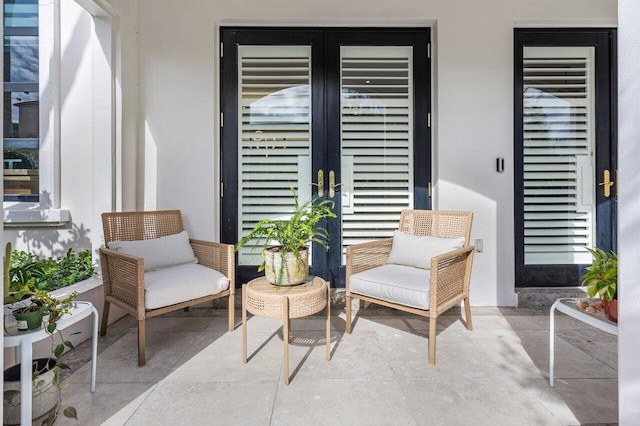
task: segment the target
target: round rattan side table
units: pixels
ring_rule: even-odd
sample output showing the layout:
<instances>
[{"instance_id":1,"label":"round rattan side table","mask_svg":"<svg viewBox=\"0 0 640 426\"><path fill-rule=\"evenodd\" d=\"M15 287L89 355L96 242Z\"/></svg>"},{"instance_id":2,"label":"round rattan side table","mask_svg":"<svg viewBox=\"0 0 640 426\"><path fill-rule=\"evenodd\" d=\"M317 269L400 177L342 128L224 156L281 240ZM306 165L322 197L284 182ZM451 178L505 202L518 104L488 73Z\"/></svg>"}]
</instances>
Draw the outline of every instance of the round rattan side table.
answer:
<instances>
[{"instance_id":1,"label":"round rattan side table","mask_svg":"<svg viewBox=\"0 0 640 426\"><path fill-rule=\"evenodd\" d=\"M257 278L242 286L242 296L243 363L247 363L247 311L254 315L267 318L283 318L284 364L284 383L289 385L289 376L288 347L290 336L290 320L315 314L326 308L326 358L330 361L330 291L328 283L324 279L310 275L306 281L298 285L277 287L267 281L265 277Z\"/></svg>"}]
</instances>

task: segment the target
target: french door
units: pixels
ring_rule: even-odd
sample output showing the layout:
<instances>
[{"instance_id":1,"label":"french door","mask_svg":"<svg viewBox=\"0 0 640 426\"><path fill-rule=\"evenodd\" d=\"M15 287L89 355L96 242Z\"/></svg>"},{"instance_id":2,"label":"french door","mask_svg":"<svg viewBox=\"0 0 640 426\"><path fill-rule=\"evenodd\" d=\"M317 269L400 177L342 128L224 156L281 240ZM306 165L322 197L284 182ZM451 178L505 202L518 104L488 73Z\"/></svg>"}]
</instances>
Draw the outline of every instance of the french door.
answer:
<instances>
[{"instance_id":1,"label":"french door","mask_svg":"<svg viewBox=\"0 0 640 426\"><path fill-rule=\"evenodd\" d=\"M235 243L263 217L285 218L292 212L293 202L290 188L294 188L302 202L312 197L334 201L337 218L323 224L330 233L329 249L313 244L311 258L311 272L328 280L335 286L343 287L345 250L348 245L391 236L403 208L429 208L428 186L430 181L429 86L428 30L357 30L222 28L223 48L221 90L223 121L221 148L221 174L224 191L221 204L222 242ZM260 251L249 245L237 255L237 279L240 284L257 275L256 267L261 263Z\"/></svg>"},{"instance_id":2,"label":"french door","mask_svg":"<svg viewBox=\"0 0 640 426\"><path fill-rule=\"evenodd\" d=\"M608 251L616 248L616 179L615 30L515 30L515 181L516 286L577 286L585 269L591 262L591 254L585 249L596 246Z\"/></svg>"}]
</instances>

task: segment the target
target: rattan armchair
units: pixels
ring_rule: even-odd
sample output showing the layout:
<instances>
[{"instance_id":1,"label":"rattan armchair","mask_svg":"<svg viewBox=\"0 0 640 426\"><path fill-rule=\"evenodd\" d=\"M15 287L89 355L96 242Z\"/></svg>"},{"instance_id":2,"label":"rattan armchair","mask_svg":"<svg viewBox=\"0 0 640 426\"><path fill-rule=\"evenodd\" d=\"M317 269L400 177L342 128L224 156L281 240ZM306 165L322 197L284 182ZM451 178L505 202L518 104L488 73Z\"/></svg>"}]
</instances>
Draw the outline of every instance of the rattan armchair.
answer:
<instances>
[{"instance_id":1,"label":"rattan armchair","mask_svg":"<svg viewBox=\"0 0 640 426\"><path fill-rule=\"evenodd\" d=\"M181 300L177 303L151 309L145 308L145 276L150 273L145 271L143 258L107 248L100 248L100 255L105 299L100 334L105 336L110 304L115 305L136 318L138 322L138 363L141 367L146 363L145 350L145 319L223 297L228 297L228 323L229 331L234 330L234 283L235 265L233 245L191 239L185 240L184 246L190 245L197 260L196 267L208 274L212 274L212 269L222 274L229 281L226 290L189 300ZM150 240L180 234L184 229L181 213L178 209L164 211L118 212L102 214L105 244L108 248L111 242ZM166 281L171 268L153 271ZM169 282L169 286L189 286L178 279ZM199 265L210 269L203 269Z\"/></svg>"},{"instance_id":2,"label":"rattan armchair","mask_svg":"<svg viewBox=\"0 0 640 426\"><path fill-rule=\"evenodd\" d=\"M415 314L429 318L429 338L428 359L430 364L435 364L436 336L437 317L453 306L464 300L466 325L468 330L473 330L469 302L469 287L474 248L469 243L473 212L414 210L404 210L401 214L398 230L406 234L447 238L465 237L462 248L432 257L430 261L430 271L424 270L420 272L420 277L424 277L424 282L404 283L400 277L405 271L401 270L399 275L394 272L395 288L389 292L376 290L378 278L372 279L370 291L362 290L355 292L350 287L350 282L361 278L365 272L377 268L374 275L379 277L384 276L384 272L393 242L393 238L385 239L347 247L346 262L346 333L352 333L351 302L354 298ZM411 306L399 300L391 293L405 284L413 292L421 292L425 302L422 307ZM407 266L411 275L410 269L418 269Z\"/></svg>"}]
</instances>

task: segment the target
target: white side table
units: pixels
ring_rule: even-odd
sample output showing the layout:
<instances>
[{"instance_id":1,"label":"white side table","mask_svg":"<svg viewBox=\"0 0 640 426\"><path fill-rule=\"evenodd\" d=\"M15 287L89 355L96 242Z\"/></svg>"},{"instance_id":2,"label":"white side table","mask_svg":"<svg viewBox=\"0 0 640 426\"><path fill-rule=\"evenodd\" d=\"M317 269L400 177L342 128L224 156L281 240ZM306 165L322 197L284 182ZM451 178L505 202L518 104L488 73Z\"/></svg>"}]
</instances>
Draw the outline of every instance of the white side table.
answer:
<instances>
[{"instance_id":1,"label":"white side table","mask_svg":"<svg viewBox=\"0 0 640 426\"><path fill-rule=\"evenodd\" d=\"M13 347L20 348L21 376L21 407L20 416L22 425L28 425L32 424L32 384L30 379L32 375L32 344L49 337L49 335L43 327L39 329L26 332L18 332L15 326L8 329L4 336L4 348ZM64 315L58 322L57 328L61 330L93 314L92 353L90 392L95 392L96 363L97 355L98 319L98 313L92 303L83 301L75 301L71 310L71 314Z\"/></svg>"},{"instance_id":2,"label":"white side table","mask_svg":"<svg viewBox=\"0 0 640 426\"><path fill-rule=\"evenodd\" d=\"M613 335L618 335L618 328L616 323L610 321L603 316L602 317L589 314L578 308L574 303L579 299L571 298L560 298L550 308L550 347L549 382L552 388L554 385L554 346L555 336L554 311L557 310L576 319L599 329Z\"/></svg>"}]
</instances>

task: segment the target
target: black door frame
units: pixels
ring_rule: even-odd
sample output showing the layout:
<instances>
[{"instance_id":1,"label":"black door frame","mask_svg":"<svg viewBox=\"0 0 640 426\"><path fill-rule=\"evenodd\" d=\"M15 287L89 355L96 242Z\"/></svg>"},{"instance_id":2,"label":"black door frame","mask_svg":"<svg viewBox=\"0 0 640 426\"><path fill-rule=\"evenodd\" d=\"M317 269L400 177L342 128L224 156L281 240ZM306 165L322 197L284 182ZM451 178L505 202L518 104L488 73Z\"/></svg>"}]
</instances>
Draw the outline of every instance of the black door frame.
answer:
<instances>
[{"instance_id":1,"label":"black door frame","mask_svg":"<svg viewBox=\"0 0 640 426\"><path fill-rule=\"evenodd\" d=\"M524 189L522 180L523 169L523 46L595 46L596 86L595 114L596 124L596 183L600 178L604 169L612 170L612 180L616 181L617 159L617 58L616 43L617 33L615 29L605 28L601 29L514 29L514 207L515 239L515 287L551 287L576 286L580 284L580 278L588 265L524 265ZM617 186L613 185L611 197L605 198L600 190L596 189L596 244L605 251L616 250L617 244L616 224L617 196Z\"/></svg>"},{"instance_id":2,"label":"black door frame","mask_svg":"<svg viewBox=\"0 0 640 426\"><path fill-rule=\"evenodd\" d=\"M431 139L430 130L427 126L427 114L431 111L430 70L430 60L428 56L429 28L281 28L248 27L222 27L220 31L224 52L220 69L221 110L225 115L224 125L221 129L220 159L221 181L225 191L220 201L221 215L221 242L233 244L237 243L237 229L238 225L237 204L238 183L237 176L238 153L237 148L238 120L237 90L238 86L237 61L237 45L312 45L311 67L312 99L312 116L311 135L314 146L312 153L312 173L314 181L318 170L323 168L326 177L330 168L336 172L336 182L340 182L340 135L339 126L330 126L329 122L339 123L340 87L339 63L340 45L413 45L414 49L414 164L421 166L414 168L414 208L431 209L431 199L428 195L428 186L431 170ZM344 267L329 266L341 264L341 244L332 244L327 256L314 255L311 273L323 275L335 287L344 287ZM236 281L239 285L259 275L254 265L240 266L236 264ZM340 235L340 218L327 221L326 225L330 235ZM335 211L341 211L341 197L337 196L332 199L336 204ZM312 195L317 196L317 187L313 187ZM426 62L417 59L427 58Z\"/></svg>"}]
</instances>

